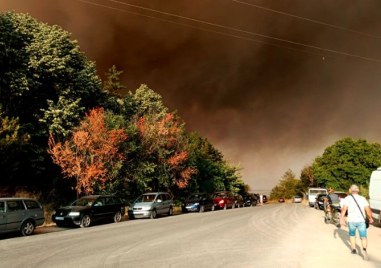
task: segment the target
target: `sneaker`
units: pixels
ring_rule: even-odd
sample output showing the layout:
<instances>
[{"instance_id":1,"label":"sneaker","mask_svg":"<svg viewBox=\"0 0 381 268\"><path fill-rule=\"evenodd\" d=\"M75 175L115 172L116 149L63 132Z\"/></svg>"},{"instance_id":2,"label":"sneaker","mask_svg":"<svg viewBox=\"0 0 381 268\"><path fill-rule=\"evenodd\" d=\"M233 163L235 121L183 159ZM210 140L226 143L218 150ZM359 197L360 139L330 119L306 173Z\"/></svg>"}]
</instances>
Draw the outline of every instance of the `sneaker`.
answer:
<instances>
[{"instance_id":1,"label":"sneaker","mask_svg":"<svg viewBox=\"0 0 381 268\"><path fill-rule=\"evenodd\" d=\"M352 249L351 253L353 254L357 254L357 253L356 249Z\"/></svg>"},{"instance_id":2,"label":"sneaker","mask_svg":"<svg viewBox=\"0 0 381 268\"><path fill-rule=\"evenodd\" d=\"M366 262L367 261L369 260L368 255L366 249L363 249L363 258Z\"/></svg>"}]
</instances>

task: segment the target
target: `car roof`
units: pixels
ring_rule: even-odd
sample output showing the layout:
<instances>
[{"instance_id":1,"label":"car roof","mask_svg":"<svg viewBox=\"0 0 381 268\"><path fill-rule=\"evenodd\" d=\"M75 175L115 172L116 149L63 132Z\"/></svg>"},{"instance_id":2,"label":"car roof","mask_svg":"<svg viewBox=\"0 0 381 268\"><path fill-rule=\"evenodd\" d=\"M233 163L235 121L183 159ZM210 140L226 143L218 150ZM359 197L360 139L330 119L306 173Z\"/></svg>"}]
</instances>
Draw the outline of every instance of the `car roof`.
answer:
<instances>
[{"instance_id":1,"label":"car roof","mask_svg":"<svg viewBox=\"0 0 381 268\"><path fill-rule=\"evenodd\" d=\"M79 198L92 198L107 197L117 197L113 195L89 195L87 196L83 196Z\"/></svg>"},{"instance_id":2,"label":"car roof","mask_svg":"<svg viewBox=\"0 0 381 268\"><path fill-rule=\"evenodd\" d=\"M2 197L4 198L0 198L0 201L9 201L24 200L31 200L36 201L35 199L31 198L14 197L13 197Z\"/></svg>"},{"instance_id":3,"label":"car roof","mask_svg":"<svg viewBox=\"0 0 381 268\"><path fill-rule=\"evenodd\" d=\"M156 194L170 194L167 192L146 192L148 193L144 193L143 195Z\"/></svg>"}]
</instances>

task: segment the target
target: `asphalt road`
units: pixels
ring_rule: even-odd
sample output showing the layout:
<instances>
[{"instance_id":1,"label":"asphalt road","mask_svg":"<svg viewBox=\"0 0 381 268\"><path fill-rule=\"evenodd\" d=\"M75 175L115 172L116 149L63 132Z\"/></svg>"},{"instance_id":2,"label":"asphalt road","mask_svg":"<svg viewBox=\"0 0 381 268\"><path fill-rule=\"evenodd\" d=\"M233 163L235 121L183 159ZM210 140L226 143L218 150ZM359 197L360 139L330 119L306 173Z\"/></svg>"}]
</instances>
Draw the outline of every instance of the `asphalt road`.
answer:
<instances>
[{"instance_id":1,"label":"asphalt road","mask_svg":"<svg viewBox=\"0 0 381 268\"><path fill-rule=\"evenodd\" d=\"M338 229L331 225L324 224L322 212L308 207L304 204L275 204L259 207L243 208L224 211L188 214L154 219L127 221L94 226L86 229L75 228L71 229L52 227L45 229L44 234L37 230L37 234L29 237L8 237L0 239L0 267L8 268L15 267L50 267L183 267L293 267L381 267L381 228L369 227L369 261L363 261L360 255L350 255L349 250L349 240L346 229Z\"/></svg>"}]
</instances>

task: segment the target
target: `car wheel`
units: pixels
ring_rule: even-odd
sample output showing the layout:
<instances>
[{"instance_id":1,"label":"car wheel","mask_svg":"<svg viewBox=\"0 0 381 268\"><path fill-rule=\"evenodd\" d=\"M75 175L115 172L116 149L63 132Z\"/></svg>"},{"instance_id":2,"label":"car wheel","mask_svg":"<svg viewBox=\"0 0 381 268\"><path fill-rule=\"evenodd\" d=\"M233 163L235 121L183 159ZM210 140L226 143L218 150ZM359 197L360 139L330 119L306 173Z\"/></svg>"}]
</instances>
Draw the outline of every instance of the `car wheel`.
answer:
<instances>
[{"instance_id":1,"label":"car wheel","mask_svg":"<svg viewBox=\"0 0 381 268\"><path fill-rule=\"evenodd\" d=\"M152 219L155 219L157 217L157 213L156 209L153 209L150 215L151 220Z\"/></svg>"},{"instance_id":2,"label":"car wheel","mask_svg":"<svg viewBox=\"0 0 381 268\"><path fill-rule=\"evenodd\" d=\"M114 218L114 222L116 223L121 221L122 217L122 215L120 211L119 211L115 213Z\"/></svg>"},{"instance_id":3,"label":"car wheel","mask_svg":"<svg viewBox=\"0 0 381 268\"><path fill-rule=\"evenodd\" d=\"M29 236L29 235L33 234L35 227L32 221L28 220L29 221L25 221L22 225L20 229L22 235L25 236Z\"/></svg>"},{"instance_id":4,"label":"car wheel","mask_svg":"<svg viewBox=\"0 0 381 268\"><path fill-rule=\"evenodd\" d=\"M81 228L85 228L89 227L91 223L91 219L89 215L84 215L81 220L80 225Z\"/></svg>"},{"instance_id":5,"label":"car wheel","mask_svg":"<svg viewBox=\"0 0 381 268\"><path fill-rule=\"evenodd\" d=\"M200 205L199 212L202 213L206 210L205 209L204 205Z\"/></svg>"},{"instance_id":6,"label":"car wheel","mask_svg":"<svg viewBox=\"0 0 381 268\"><path fill-rule=\"evenodd\" d=\"M173 214L173 209L174 208L170 207L168 212L168 216L172 216Z\"/></svg>"}]
</instances>

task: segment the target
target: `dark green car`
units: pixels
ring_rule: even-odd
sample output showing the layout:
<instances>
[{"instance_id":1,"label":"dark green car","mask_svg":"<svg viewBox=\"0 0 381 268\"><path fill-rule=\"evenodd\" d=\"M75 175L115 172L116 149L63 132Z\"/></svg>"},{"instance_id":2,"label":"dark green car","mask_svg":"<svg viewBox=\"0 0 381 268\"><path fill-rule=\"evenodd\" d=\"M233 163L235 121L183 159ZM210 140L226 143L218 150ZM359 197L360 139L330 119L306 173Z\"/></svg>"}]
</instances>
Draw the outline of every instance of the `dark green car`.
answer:
<instances>
[{"instance_id":1,"label":"dark green car","mask_svg":"<svg viewBox=\"0 0 381 268\"><path fill-rule=\"evenodd\" d=\"M0 198L0 233L16 232L18 231L24 236L32 235L36 227L42 225L45 221L43 208L38 202L32 199L26 198Z\"/></svg>"}]
</instances>

